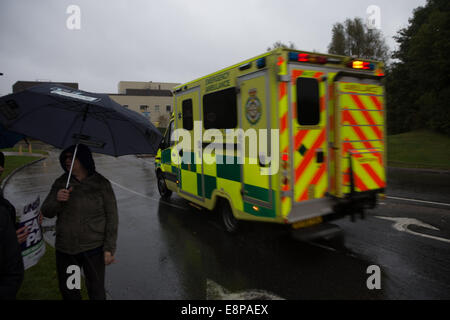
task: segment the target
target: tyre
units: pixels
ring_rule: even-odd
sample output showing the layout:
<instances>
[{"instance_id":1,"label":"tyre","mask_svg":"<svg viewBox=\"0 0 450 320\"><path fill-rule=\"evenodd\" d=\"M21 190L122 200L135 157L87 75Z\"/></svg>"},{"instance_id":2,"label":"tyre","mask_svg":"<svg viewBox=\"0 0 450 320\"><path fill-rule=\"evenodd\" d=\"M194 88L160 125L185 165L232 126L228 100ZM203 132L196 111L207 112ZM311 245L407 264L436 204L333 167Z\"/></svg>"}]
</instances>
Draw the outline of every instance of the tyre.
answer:
<instances>
[{"instance_id":1,"label":"tyre","mask_svg":"<svg viewBox=\"0 0 450 320\"><path fill-rule=\"evenodd\" d=\"M229 201L224 200L219 204L220 206L220 211L222 219L222 221L226 231L229 233L236 233L239 229L239 222L235 217L231 208L228 202Z\"/></svg>"},{"instance_id":2,"label":"tyre","mask_svg":"<svg viewBox=\"0 0 450 320\"><path fill-rule=\"evenodd\" d=\"M161 198L165 199L166 200L170 198L172 194L172 191L168 189L165 181L163 176L161 172L160 171L157 175L157 178L158 190L160 194Z\"/></svg>"}]
</instances>

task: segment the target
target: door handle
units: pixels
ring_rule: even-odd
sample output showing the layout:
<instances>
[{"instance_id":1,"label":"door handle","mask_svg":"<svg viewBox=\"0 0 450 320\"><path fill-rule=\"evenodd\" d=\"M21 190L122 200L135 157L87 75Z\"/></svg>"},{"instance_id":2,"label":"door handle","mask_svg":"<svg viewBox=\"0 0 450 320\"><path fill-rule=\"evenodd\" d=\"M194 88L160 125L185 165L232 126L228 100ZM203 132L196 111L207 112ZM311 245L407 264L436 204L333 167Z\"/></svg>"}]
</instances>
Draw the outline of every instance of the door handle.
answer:
<instances>
[{"instance_id":1,"label":"door handle","mask_svg":"<svg viewBox=\"0 0 450 320\"><path fill-rule=\"evenodd\" d=\"M323 163L324 161L324 154L323 150L320 150L320 149L316 151L316 162L319 163Z\"/></svg>"},{"instance_id":2,"label":"door handle","mask_svg":"<svg viewBox=\"0 0 450 320\"><path fill-rule=\"evenodd\" d=\"M241 195L243 196L248 194L248 191L242 188L240 191Z\"/></svg>"}]
</instances>

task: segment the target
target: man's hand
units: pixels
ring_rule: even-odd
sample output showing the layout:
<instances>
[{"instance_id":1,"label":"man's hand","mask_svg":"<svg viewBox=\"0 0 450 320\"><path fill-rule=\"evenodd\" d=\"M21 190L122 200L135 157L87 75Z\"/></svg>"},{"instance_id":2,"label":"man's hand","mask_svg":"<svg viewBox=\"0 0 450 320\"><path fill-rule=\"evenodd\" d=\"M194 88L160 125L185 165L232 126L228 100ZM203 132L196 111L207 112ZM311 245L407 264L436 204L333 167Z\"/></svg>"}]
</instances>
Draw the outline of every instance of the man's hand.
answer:
<instances>
[{"instance_id":1,"label":"man's hand","mask_svg":"<svg viewBox=\"0 0 450 320\"><path fill-rule=\"evenodd\" d=\"M68 189L60 189L57 194L57 201L62 202L67 202L69 200L70 196L70 192L72 192L73 188L71 187Z\"/></svg>"},{"instance_id":2,"label":"man's hand","mask_svg":"<svg viewBox=\"0 0 450 320\"><path fill-rule=\"evenodd\" d=\"M109 251L105 251L104 253L104 257L105 265L110 265L110 264L115 262L114 256Z\"/></svg>"},{"instance_id":3,"label":"man's hand","mask_svg":"<svg viewBox=\"0 0 450 320\"><path fill-rule=\"evenodd\" d=\"M29 232L28 226L23 226L23 227L16 230L16 234L19 244L21 244L25 242L28 236Z\"/></svg>"}]
</instances>

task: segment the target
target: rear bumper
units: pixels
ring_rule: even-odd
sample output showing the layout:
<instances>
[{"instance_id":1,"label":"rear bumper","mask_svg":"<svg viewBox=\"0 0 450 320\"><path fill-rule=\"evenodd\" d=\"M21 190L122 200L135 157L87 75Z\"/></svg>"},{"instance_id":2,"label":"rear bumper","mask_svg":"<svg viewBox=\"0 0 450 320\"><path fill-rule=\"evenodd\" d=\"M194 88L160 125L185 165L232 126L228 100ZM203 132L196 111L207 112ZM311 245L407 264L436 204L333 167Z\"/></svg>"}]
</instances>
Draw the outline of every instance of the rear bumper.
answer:
<instances>
[{"instance_id":1,"label":"rear bumper","mask_svg":"<svg viewBox=\"0 0 450 320\"><path fill-rule=\"evenodd\" d=\"M290 212L286 218L288 224L290 224L304 220L326 215L333 213L333 208L335 203L333 199L329 197L323 197L325 198L316 199L298 203L295 203L292 207Z\"/></svg>"},{"instance_id":2,"label":"rear bumper","mask_svg":"<svg viewBox=\"0 0 450 320\"><path fill-rule=\"evenodd\" d=\"M321 216L323 217L323 221L330 221L349 216L354 217L355 214L362 214L364 210L374 208L377 204L377 195L380 193L384 193L384 189L377 189L363 192L357 192L347 195L343 198L340 198L329 195L323 198L304 202L293 205L291 211L287 217L287 223L291 224L296 222Z\"/></svg>"}]
</instances>

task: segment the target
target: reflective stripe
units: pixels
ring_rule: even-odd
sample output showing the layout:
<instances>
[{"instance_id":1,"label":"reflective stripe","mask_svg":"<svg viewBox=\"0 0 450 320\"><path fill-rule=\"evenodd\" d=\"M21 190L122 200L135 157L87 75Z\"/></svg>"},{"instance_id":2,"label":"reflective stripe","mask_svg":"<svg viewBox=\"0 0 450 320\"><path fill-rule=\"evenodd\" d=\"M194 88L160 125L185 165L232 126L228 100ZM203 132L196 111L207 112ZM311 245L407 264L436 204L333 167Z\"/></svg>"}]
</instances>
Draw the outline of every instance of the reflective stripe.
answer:
<instances>
[{"instance_id":1,"label":"reflective stripe","mask_svg":"<svg viewBox=\"0 0 450 320\"><path fill-rule=\"evenodd\" d=\"M324 163L323 162L319 169L316 173L313 178L309 183L309 185L316 185L319 181L321 177L322 177L324 173L326 168L326 164ZM301 197L302 198L296 201L308 200L307 199L307 190L305 190L302 195Z\"/></svg>"},{"instance_id":2,"label":"reflective stripe","mask_svg":"<svg viewBox=\"0 0 450 320\"><path fill-rule=\"evenodd\" d=\"M384 126L382 125L373 125L361 124L357 124L355 125L341 125L344 127L356 127L354 126L359 127L375 127Z\"/></svg>"},{"instance_id":3,"label":"reflective stripe","mask_svg":"<svg viewBox=\"0 0 450 320\"><path fill-rule=\"evenodd\" d=\"M369 190L368 188L363 181L359 178L358 174L354 172L354 174L353 172L356 188L360 191L365 191Z\"/></svg>"},{"instance_id":4,"label":"reflective stripe","mask_svg":"<svg viewBox=\"0 0 450 320\"><path fill-rule=\"evenodd\" d=\"M316 149L317 149L321 146L325 139L325 131L326 130L322 129L318 138L312 146L307 152L300 164L297 168L295 172L295 181L297 182L311 161L315 154Z\"/></svg>"},{"instance_id":5,"label":"reflective stripe","mask_svg":"<svg viewBox=\"0 0 450 320\"><path fill-rule=\"evenodd\" d=\"M279 82L278 89L278 114L280 121L280 150L282 154L289 152L289 139L290 139L288 127L288 99L287 92L288 86L287 82ZM281 199L281 215L286 218L291 209L291 201L290 197L282 196ZM278 76L285 76L288 74L287 69L287 64L286 60L282 57L278 57L277 65L279 68ZM284 191L288 191L291 189L290 185L282 185L283 174L282 176L280 173L279 177L280 189ZM292 183L291 179L289 179L289 183ZM291 162L294 160L289 157Z\"/></svg>"},{"instance_id":6,"label":"reflective stripe","mask_svg":"<svg viewBox=\"0 0 450 320\"><path fill-rule=\"evenodd\" d=\"M352 116L349 111L344 110L342 113L342 117L344 122L349 122L352 126L352 128L363 142L366 148L373 148L373 147L369 141L371 139L368 139L358 124Z\"/></svg>"},{"instance_id":7,"label":"reflective stripe","mask_svg":"<svg viewBox=\"0 0 450 320\"><path fill-rule=\"evenodd\" d=\"M382 111L382 106L380 102L376 96L371 95L370 98L371 99L373 103L379 111Z\"/></svg>"},{"instance_id":8,"label":"reflective stripe","mask_svg":"<svg viewBox=\"0 0 450 320\"><path fill-rule=\"evenodd\" d=\"M282 117L280 121L280 129L282 135L284 132L287 128L287 113L285 113Z\"/></svg>"},{"instance_id":9,"label":"reflective stripe","mask_svg":"<svg viewBox=\"0 0 450 320\"><path fill-rule=\"evenodd\" d=\"M367 112L365 112L361 111L363 115L369 124L373 126L374 126L373 129L379 140L380 139L382 138L382 134L381 130L377 127L375 126L377 125L371 115ZM355 95L351 95L351 97L360 109L367 110L364 105L361 101L359 97Z\"/></svg>"},{"instance_id":10,"label":"reflective stripe","mask_svg":"<svg viewBox=\"0 0 450 320\"><path fill-rule=\"evenodd\" d=\"M300 147L302 143L303 139L306 135L308 132L308 130L299 130L295 138L294 142L295 142L294 146L294 150L298 150Z\"/></svg>"},{"instance_id":11,"label":"reflective stripe","mask_svg":"<svg viewBox=\"0 0 450 320\"><path fill-rule=\"evenodd\" d=\"M385 186L384 180L383 182L378 175L369 164L365 163L366 164L362 164L362 165L368 174L371 176L372 180L376 182L379 188L381 188Z\"/></svg>"},{"instance_id":12,"label":"reflective stripe","mask_svg":"<svg viewBox=\"0 0 450 320\"><path fill-rule=\"evenodd\" d=\"M281 99L286 95L287 91L287 83L285 82L280 82L280 84L279 89L280 87L279 94L279 99Z\"/></svg>"}]
</instances>

